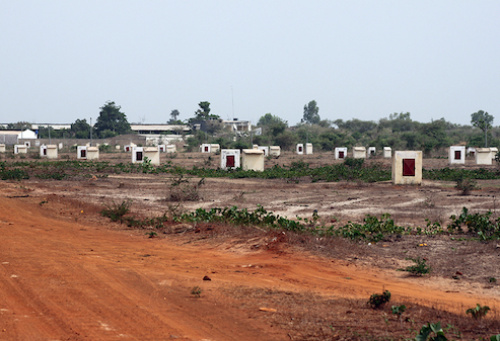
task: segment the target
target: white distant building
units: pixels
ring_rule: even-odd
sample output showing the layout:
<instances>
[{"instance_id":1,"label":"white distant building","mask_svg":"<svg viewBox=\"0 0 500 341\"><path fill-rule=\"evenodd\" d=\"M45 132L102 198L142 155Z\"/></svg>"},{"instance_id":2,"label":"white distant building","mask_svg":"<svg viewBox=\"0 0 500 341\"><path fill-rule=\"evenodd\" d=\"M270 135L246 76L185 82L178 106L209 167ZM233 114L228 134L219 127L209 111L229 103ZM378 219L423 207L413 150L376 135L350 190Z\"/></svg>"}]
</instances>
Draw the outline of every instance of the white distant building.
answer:
<instances>
[{"instance_id":1,"label":"white distant building","mask_svg":"<svg viewBox=\"0 0 500 341\"><path fill-rule=\"evenodd\" d=\"M449 163L452 164L465 164L465 159L466 147L464 146L450 146L449 151Z\"/></svg>"},{"instance_id":2,"label":"white distant building","mask_svg":"<svg viewBox=\"0 0 500 341\"><path fill-rule=\"evenodd\" d=\"M335 154L335 159L338 160L342 160L346 158L347 157L347 153L348 151L347 147L336 147L334 152Z\"/></svg>"}]
</instances>

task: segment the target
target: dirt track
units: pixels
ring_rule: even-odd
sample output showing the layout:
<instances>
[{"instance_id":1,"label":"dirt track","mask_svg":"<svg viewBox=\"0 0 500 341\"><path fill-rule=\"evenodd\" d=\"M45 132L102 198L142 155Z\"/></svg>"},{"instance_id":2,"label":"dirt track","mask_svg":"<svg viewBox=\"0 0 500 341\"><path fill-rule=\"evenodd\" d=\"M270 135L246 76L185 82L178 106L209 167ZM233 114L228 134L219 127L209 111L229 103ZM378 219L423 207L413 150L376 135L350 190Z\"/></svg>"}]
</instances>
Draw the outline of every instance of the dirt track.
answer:
<instances>
[{"instance_id":1,"label":"dirt track","mask_svg":"<svg viewBox=\"0 0 500 341\"><path fill-rule=\"evenodd\" d=\"M465 287L459 292L451 287L449 282L406 278L402 273L357 265L344 260L328 259L291 249L276 251L250 248L251 242L234 247L229 243L224 247L210 244L203 239L193 240L173 236L149 239L140 231L120 230L110 223L90 223L99 219L95 212L88 212L72 205L65 205L51 199L41 204L42 198L31 195L26 197L21 185L2 182L1 186L0 207L0 340L290 340L287 330L274 325L270 316L275 312L258 310L277 307L252 305L227 293L258 289L285 291L299 294L314 293L326 298L348 298L365 300L371 294L388 288L394 298L463 315L464 307L472 307L478 302L487 302L492 311L499 311L500 301L497 296ZM203 291L198 299L190 292L196 285ZM212 281L203 281L203 276L209 276Z\"/></svg>"}]
</instances>

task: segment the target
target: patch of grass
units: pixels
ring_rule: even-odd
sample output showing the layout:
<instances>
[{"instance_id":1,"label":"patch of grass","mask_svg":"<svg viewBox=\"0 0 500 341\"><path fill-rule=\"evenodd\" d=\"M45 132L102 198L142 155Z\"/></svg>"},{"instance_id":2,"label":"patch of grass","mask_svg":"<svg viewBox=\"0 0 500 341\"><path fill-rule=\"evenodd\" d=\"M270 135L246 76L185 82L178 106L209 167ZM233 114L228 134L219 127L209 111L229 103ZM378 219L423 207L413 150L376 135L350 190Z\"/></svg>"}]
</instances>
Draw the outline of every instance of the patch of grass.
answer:
<instances>
[{"instance_id":1,"label":"patch of grass","mask_svg":"<svg viewBox=\"0 0 500 341\"><path fill-rule=\"evenodd\" d=\"M405 258L414 262L415 264L399 270L404 271L405 271L410 273L411 275L416 276L422 276L431 272L432 268L427 264L427 260L424 258L417 257L419 258Z\"/></svg>"},{"instance_id":2,"label":"patch of grass","mask_svg":"<svg viewBox=\"0 0 500 341\"><path fill-rule=\"evenodd\" d=\"M120 203L116 203L114 202L101 211L101 215L109 218L114 222L118 222L123 223L124 221L124 216L130 211L131 201L129 200L125 200Z\"/></svg>"}]
</instances>

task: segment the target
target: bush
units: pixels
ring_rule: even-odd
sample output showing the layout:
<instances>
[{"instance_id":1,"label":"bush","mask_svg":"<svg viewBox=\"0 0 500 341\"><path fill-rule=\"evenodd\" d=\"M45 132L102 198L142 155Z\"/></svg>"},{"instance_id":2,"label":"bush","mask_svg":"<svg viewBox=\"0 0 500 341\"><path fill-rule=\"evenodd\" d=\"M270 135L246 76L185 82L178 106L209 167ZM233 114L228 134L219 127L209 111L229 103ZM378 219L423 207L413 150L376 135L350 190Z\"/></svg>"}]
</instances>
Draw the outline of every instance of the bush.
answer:
<instances>
[{"instance_id":1,"label":"bush","mask_svg":"<svg viewBox=\"0 0 500 341\"><path fill-rule=\"evenodd\" d=\"M466 310L466 314L471 314L472 317L477 320L482 318L486 316L486 315L490 309L488 306L482 306L479 304L477 304L476 307L472 308Z\"/></svg>"},{"instance_id":2,"label":"bush","mask_svg":"<svg viewBox=\"0 0 500 341\"><path fill-rule=\"evenodd\" d=\"M110 218L113 222L118 222L123 223L124 219L124 217L130 210L131 201L130 200L126 200L119 204L113 202L113 203L101 211L102 216Z\"/></svg>"},{"instance_id":3,"label":"bush","mask_svg":"<svg viewBox=\"0 0 500 341\"><path fill-rule=\"evenodd\" d=\"M412 260L415 264L402 269L402 271L406 271L410 273L414 276L421 276L425 274L427 274L431 272L431 267L426 263L426 259L418 257L419 258L407 258L407 260Z\"/></svg>"},{"instance_id":4,"label":"bush","mask_svg":"<svg viewBox=\"0 0 500 341\"><path fill-rule=\"evenodd\" d=\"M383 307L386 303L390 301L391 295L391 293L387 290L386 290L381 294L375 294L371 295L368 302L366 303L373 309L377 309Z\"/></svg>"}]
</instances>

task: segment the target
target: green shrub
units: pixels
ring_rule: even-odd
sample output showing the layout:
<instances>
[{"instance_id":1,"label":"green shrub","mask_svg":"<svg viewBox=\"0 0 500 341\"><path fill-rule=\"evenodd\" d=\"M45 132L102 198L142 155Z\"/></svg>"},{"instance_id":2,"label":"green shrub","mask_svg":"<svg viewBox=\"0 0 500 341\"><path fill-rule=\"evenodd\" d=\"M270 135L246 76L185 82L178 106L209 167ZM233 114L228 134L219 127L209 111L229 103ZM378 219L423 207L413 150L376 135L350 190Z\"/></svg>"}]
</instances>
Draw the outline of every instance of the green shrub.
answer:
<instances>
[{"instance_id":1,"label":"green shrub","mask_svg":"<svg viewBox=\"0 0 500 341\"><path fill-rule=\"evenodd\" d=\"M118 204L114 202L101 211L102 216L110 218L113 222L117 222L118 221L121 223L125 222L124 221L124 217L130 210L131 201L129 200L124 200L126 201L122 201L122 203Z\"/></svg>"},{"instance_id":2,"label":"green shrub","mask_svg":"<svg viewBox=\"0 0 500 341\"><path fill-rule=\"evenodd\" d=\"M429 265L426 264L427 260L424 258L417 257L419 258L405 258L414 262L415 264L402 269L400 270L408 272L414 276L421 276L430 273L432 269Z\"/></svg>"},{"instance_id":3,"label":"green shrub","mask_svg":"<svg viewBox=\"0 0 500 341\"><path fill-rule=\"evenodd\" d=\"M444 341L448 340L445 335L440 322L439 322L435 324L427 323L429 324L423 326L420 331L418 335L416 336L415 341Z\"/></svg>"},{"instance_id":4,"label":"green shrub","mask_svg":"<svg viewBox=\"0 0 500 341\"><path fill-rule=\"evenodd\" d=\"M479 304L477 304L476 307L472 308L466 310L466 314L471 314L472 317L477 320L480 319L481 319L486 316L486 315L490 309L488 306L482 306Z\"/></svg>"},{"instance_id":5,"label":"green shrub","mask_svg":"<svg viewBox=\"0 0 500 341\"><path fill-rule=\"evenodd\" d=\"M366 303L373 309L377 309L383 307L386 303L390 301L391 295L391 293L387 290L386 290L381 294L375 294L371 295L368 302Z\"/></svg>"}]
</instances>

